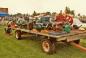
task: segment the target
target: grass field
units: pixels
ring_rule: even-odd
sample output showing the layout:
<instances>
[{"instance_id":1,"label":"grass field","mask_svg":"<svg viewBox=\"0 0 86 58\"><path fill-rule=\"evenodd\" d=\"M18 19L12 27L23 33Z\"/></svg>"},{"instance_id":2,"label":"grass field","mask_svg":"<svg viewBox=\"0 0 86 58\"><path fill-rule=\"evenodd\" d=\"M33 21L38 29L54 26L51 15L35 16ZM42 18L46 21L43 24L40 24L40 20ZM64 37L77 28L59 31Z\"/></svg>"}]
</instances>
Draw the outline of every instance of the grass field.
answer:
<instances>
[{"instance_id":1,"label":"grass field","mask_svg":"<svg viewBox=\"0 0 86 58\"><path fill-rule=\"evenodd\" d=\"M49 55L45 53L41 50L41 45L39 40L34 37L35 38L30 37L29 36L27 40L27 38L20 40L15 39L14 33L12 36L8 35L7 36L4 32L3 26L0 26L0 58L86 58L86 52L82 51L79 49L72 46L70 46L63 44L57 44L57 53L52 55ZM86 48L86 40L81 40L81 45L85 46Z\"/></svg>"}]
</instances>

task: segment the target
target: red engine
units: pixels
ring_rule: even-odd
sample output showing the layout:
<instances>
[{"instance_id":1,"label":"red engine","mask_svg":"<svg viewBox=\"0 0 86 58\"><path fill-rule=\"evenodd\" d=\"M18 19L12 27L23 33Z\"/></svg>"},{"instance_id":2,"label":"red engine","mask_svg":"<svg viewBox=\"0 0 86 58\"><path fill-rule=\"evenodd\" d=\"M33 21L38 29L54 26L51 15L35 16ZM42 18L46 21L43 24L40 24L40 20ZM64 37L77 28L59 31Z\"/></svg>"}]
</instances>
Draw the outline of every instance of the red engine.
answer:
<instances>
[{"instance_id":1,"label":"red engine","mask_svg":"<svg viewBox=\"0 0 86 58\"><path fill-rule=\"evenodd\" d=\"M56 22L57 22L61 24L66 23L64 22L69 22L72 26L73 22L73 17L69 15L60 15L62 14L56 16Z\"/></svg>"}]
</instances>

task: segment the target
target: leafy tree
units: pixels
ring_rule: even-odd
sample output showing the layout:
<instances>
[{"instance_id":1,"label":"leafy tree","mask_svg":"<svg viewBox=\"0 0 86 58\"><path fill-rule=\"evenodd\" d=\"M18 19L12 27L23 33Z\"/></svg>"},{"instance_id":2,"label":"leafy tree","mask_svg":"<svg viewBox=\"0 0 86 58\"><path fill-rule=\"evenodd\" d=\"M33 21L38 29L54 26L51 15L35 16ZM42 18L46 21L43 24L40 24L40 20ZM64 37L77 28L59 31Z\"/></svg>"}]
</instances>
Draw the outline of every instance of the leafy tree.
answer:
<instances>
[{"instance_id":1,"label":"leafy tree","mask_svg":"<svg viewBox=\"0 0 86 58\"><path fill-rule=\"evenodd\" d=\"M75 16L75 14L74 10L72 10L68 7L65 8L65 13L70 14L74 16Z\"/></svg>"},{"instance_id":2,"label":"leafy tree","mask_svg":"<svg viewBox=\"0 0 86 58\"><path fill-rule=\"evenodd\" d=\"M74 16L75 16L74 10L73 9L70 13Z\"/></svg>"},{"instance_id":3,"label":"leafy tree","mask_svg":"<svg viewBox=\"0 0 86 58\"><path fill-rule=\"evenodd\" d=\"M46 15L51 15L51 13L50 12L46 12Z\"/></svg>"},{"instance_id":4,"label":"leafy tree","mask_svg":"<svg viewBox=\"0 0 86 58\"><path fill-rule=\"evenodd\" d=\"M68 7L65 8L65 13L69 14L70 12L70 8Z\"/></svg>"},{"instance_id":5,"label":"leafy tree","mask_svg":"<svg viewBox=\"0 0 86 58\"><path fill-rule=\"evenodd\" d=\"M34 11L32 15L35 16L37 15L36 11Z\"/></svg>"}]
</instances>

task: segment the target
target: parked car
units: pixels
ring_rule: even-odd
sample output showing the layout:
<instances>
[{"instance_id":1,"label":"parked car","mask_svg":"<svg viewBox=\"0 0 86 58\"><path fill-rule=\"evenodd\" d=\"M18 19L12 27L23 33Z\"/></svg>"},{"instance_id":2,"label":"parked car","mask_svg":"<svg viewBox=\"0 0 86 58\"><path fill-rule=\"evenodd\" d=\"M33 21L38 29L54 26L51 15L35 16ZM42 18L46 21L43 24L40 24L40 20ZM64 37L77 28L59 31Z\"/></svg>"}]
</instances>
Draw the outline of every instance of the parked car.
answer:
<instances>
[{"instance_id":1,"label":"parked car","mask_svg":"<svg viewBox=\"0 0 86 58\"><path fill-rule=\"evenodd\" d=\"M79 19L75 18L73 20L73 24L74 28L77 28L85 30L86 28L86 23L81 22Z\"/></svg>"}]
</instances>

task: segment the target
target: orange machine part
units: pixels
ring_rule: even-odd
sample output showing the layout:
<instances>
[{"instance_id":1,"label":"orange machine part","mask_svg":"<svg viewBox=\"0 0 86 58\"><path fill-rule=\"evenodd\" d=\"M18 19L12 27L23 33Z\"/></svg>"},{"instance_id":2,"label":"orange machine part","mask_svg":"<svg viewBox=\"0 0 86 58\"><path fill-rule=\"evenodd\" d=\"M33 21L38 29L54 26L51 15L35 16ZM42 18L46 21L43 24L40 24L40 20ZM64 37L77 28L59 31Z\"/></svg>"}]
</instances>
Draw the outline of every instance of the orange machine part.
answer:
<instances>
[{"instance_id":1,"label":"orange machine part","mask_svg":"<svg viewBox=\"0 0 86 58\"><path fill-rule=\"evenodd\" d=\"M69 43L77 48L81 49L81 50L86 52L86 48L80 45L73 42Z\"/></svg>"}]
</instances>

